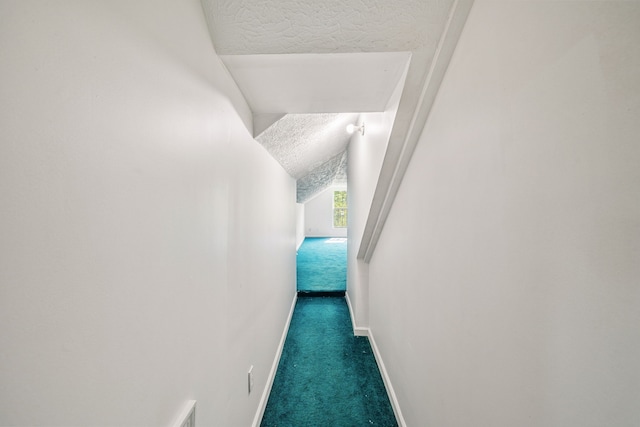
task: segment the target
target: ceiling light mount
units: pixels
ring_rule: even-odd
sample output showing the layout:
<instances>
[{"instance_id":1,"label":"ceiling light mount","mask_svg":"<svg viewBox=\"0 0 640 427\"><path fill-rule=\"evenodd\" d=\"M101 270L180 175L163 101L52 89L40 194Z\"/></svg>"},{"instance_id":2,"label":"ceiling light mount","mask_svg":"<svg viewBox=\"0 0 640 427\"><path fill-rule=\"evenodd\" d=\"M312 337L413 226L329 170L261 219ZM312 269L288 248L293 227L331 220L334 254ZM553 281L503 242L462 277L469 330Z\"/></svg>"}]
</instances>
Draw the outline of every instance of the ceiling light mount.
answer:
<instances>
[{"instance_id":1,"label":"ceiling light mount","mask_svg":"<svg viewBox=\"0 0 640 427\"><path fill-rule=\"evenodd\" d=\"M352 124L347 125L346 129L349 134L353 134L354 132L358 132L362 135L364 135L365 131L365 125L364 123L360 124L362 125L356 126Z\"/></svg>"}]
</instances>

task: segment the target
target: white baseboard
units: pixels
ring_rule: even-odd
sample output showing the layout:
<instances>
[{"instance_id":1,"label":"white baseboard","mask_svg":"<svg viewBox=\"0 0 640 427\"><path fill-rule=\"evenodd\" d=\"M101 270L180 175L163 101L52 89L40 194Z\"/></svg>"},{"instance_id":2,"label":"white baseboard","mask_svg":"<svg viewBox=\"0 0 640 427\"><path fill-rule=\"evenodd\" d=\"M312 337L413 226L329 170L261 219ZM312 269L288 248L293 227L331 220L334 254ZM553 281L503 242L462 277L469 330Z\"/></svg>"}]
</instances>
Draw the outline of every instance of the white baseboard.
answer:
<instances>
[{"instance_id":1,"label":"white baseboard","mask_svg":"<svg viewBox=\"0 0 640 427\"><path fill-rule=\"evenodd\" d=\"M372 333L369 327L357 327L354 314L348 293L345 296L351 317L354 336L364 336L368 337L377 364L379 369L396 418L400 427L407 427L400 408L399 403L381 355Z\"/></svg>"},{"instance_id":2,"label":"white baseboard","mask_svg":"<svg viewBox=\"0 0 640 427\"><path fill-rule=\"evenodd\" d=\"M406 423L403 417L398 400L382 358L370 328L366 328L368 334L367 334L378 366L386 389L397 421L400 427L406 427Z\"/></svg>"},{"instance_id":3,"label":"white baseboard","mask_svg":"<svg viewBox=\"0 0 640 427\"><path fill-rule=\"evenodd\" d=\"M297 292L293 299L288 317L282 334L271 369L268 376L266 385L261 397L256 414L255 415L252 423L252 427L259 427L264 413L277 370L290 324L297 300Z\"/></svg>"},{"instance_id":4,"label":"white baseboard","mask_svg":"<svg viewBox=\"0 0 640 427\"><path fill-rule=\"evenodd\" d=\"M354 314L348 294L345 295L351 317L353 330L355 336L365 336L369 339L375 359L379 369L396 418L400 427L406 427L406 423L404 420L397 397L394 390L389 376L371 330L367 327L360 327L356 326ZM260 423L262 419L277 370L290 324L297 299L297 293L293 299L287 321L285 325L277 351L258 408L252 423L252 427L259 427Z\"/></svg>"},{"instance_id":5,"label":"white baseboard","mask_svg":"<svg viewBox=\"0 0 640 427\"><path fill-rule=\"evenodd\" d=\"M346 292L345 296L349 310L352 323L352 327L354 335L357 336L369 336L369 328L361 327L356 326L356 322L353 310L348 292L347 294Z\"/></svg>"}]
</instances>

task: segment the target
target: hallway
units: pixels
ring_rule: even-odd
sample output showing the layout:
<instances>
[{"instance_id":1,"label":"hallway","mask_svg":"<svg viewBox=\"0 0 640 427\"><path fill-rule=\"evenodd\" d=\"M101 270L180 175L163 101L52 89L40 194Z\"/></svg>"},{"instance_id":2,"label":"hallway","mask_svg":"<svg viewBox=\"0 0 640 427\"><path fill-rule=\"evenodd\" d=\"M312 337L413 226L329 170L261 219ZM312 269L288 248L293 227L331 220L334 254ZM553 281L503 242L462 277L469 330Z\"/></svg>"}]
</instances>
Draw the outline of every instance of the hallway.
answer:
<instances>
[{"instance_id":1,"label":"hallway","mask_svg":"<svg viewBox=\"0 0 640 427\"><path fill-rule=\"evenodd\" d=\"M394 427L397 423L370 345L367 338L354 336L348 308L344 297L329 297L303 296L298 299L262 423L261 427L292 427L305 426L314 427L333 426L350 427L371 426Z\"/></svg>"},{"instance_id":2,"label":"hallway","mask_svg":"<svg viewBox=\"0 0 640 427\"><path fill-rule=\"evenodd\" d=\"M230 0L0 0L0 426L172 427L188 402L196 401L196 427L258 427L296 303L296 249L303 236L327 235L307 207L322 198L321 187L348 177L347 304L356 335L369 338L399 426L637 427L640 419L640 1L374 0L257 2ZM295 319L328 311L340 321L330 328L348 329L344 303L316 308L320 301L302 298ZM348 351L369 351L362 339L337 335ZM333 228L329 196L326 228Z\"/></svg>"},{"instance_id":3,"label":"hallway","mask_svg":"<svg viewBox=\"0 0 640 427\"><path fill-rule=\"evenodd\" d=\"M306 238L297 252L296 285L298 293L312 293L327 292L340 293L344 296L346 290L347 272L347 238Z\"/></svg>"},{"instance_id":4,"label":"hallway","mask_svg":"<svg viewBox=\"0 0 640 427\"><path fill-rule=\"evenodd\" d=\"M371 425L387 427L398 426L368 338L354 336L353 325L345 297L347 269L347 238L306 238L299 249L297 256L297 280L298 296L281 357L262 421L261 427L333 426L352 427Z\"/></svg>"}]
</instances>

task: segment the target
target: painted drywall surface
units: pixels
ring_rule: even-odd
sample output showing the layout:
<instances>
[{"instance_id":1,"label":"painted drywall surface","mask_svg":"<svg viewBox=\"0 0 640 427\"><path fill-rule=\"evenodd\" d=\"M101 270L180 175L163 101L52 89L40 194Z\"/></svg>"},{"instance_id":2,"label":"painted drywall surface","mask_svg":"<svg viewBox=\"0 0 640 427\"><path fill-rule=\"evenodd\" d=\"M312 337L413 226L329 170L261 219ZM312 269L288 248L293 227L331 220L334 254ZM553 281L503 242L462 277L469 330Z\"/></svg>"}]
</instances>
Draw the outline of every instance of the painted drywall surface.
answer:
<instances>
[{"instance_id":1,"label":"painted drywall surface","mask_svg":"<svg viewBox=\"0 0 640 427\"><path fill-rule=\"evenodd\" d=\"M422 131L425 125L451 58L463 29L474 0L455 0L447 24L441 36L436 55L432 58L425 57L425 52L414 52L406 75L404 87L378 181L358 256L368 262L375 249L376 244L394 200Z\"/></svg>"},{"instance_id":2,"label":"painted drywall surface","mask_svg":"<svg viewBox=\"0 0 640 427\"><path fill-rule=\"evenodd\" d=\"M347 237L347 228L333 228L333 192L340 190L347 190L346 186L332 186L319 194L305 204L305 237Z\"/></svg>"},{"instance_id":3,"label":"painted drywall surface","mask_svg":"<svg viewBox=\"0 0 640 427\"><path fill-rule=\"evenodd\" d=\"M411 56L410 52L354 52L350 53L242 55L222 55L221 58L241 90L253 112L258 114L287 112L288 113L332 113L384 111L398 80ZM327 127L326 131L330 133L331 129Z\"/></svg>"},{"instance_id":4,"label":"painted drywall surface","mask_svg":"<svg viewBox=\"0 0 640 427\"><path fill-rule=\"evenodd\" d=\"M348 276L347 289L355 318L356 327L368 327L368 264L356 258L361 241L368 214L383 160L394 118L397 104L390 109L384 113L366 113L361 115L359 123L365 123L365 135L354 134L349 145L348 153L349 157L348 171L349 181L349 209Z\"/></svg>"},{"instance_id":5,"label":"painted drywall surface","mask_svg":"<svg viewBox=\"0 0 640 427\"><path fill-rule=\"evenodd\" d=\"M348 267L347 290L354 315L354 326L359 327L369 327L369 321L368 272L369 264L356 258L360 249L366 224L393 126L404 87L408 66L398 82L383 113L364 113L359 117L358 124L365 124L365 136L355 133L352 137L348 147L348 173L350 189L348 200L350 214L348 218L349 235L348 239Z\"/></svg>"},{"instance_id":6,"label":"painted drywall surface","mask_svg":"<svg viewBox=\"0 0 640 427\"><path fill-rule=\"evenodd\" d=\"M246 131L252 115L214 52L198 0L174 2L130 1L91 2L19 0L0 3L0 315L0 425L30 426L75 425L110 425L169 426L187 399L197 399L197 425L250 425L267 378L295 290L295 183ZM253 364L257 392L247 395L247 369Z\"/></svg>"},{"instance_id":7,"label":"painted drywall surface","mask_svg":"<svg viewBox=\"0 0 640 427\"><path fill-rule=\"evenodd\" d=\"M301 203L296 203L296 251L300 247L304 240L305 236L305 205Z\"/></svg>"},{"instance_id":8,"label":"painted drywall surface","mask_svg":"<svg viewBox=\"0 0 640 427\"><path fill-rule=\"evenodd\" d=\"M640 264L640 167L640 122L640 4L620 2L478 2L474 7L370 265L370 324L399 399L407 425L464 426L635 426L640 424Z\"/></svg>"}]
</instances>

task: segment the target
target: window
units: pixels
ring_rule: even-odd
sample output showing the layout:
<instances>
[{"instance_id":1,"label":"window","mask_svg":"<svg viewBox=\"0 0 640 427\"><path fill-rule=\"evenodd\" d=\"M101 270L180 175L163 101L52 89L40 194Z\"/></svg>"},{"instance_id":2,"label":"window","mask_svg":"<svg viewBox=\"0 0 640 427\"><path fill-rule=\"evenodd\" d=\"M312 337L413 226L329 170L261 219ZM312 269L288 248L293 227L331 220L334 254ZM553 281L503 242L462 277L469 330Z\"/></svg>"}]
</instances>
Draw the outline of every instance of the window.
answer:
<instances>
[{"instance_id":1,"label":"window","mask_svg":"<svg viewBox=\"0 0 640 427\"><path fill-rule=\"evenodd\" d=\"M333 208L333 224L334 228L343 228L347 227L347 191L334 191Z\"/></svg>"}]
</instances>

